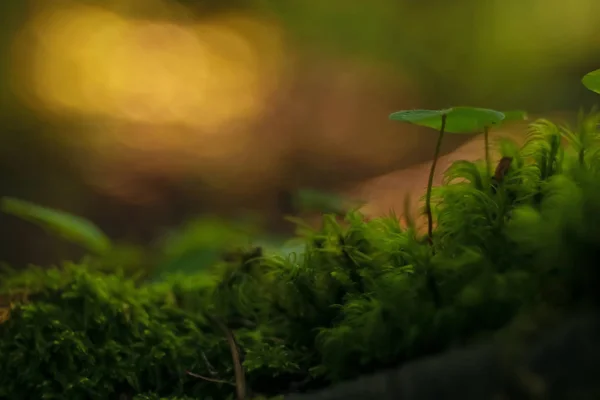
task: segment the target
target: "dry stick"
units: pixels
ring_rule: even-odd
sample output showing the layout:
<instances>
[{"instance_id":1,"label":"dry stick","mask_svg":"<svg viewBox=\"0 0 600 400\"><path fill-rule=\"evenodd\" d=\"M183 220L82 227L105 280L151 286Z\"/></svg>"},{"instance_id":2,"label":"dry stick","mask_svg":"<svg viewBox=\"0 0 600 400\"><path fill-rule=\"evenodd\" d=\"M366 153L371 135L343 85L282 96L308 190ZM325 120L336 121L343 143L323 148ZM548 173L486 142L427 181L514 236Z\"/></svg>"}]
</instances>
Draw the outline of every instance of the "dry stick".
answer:
<instances>
[{"instance_id":1,"label":"dry stick","mask_svg":"<svg viewBox=\"0 0 600 400\"><path fill-rule=\"evenodd\" d=\"M234 383L227 381L219 379L212 378L197 374L194 373L189 371L186 371L187 374L195 378L201 379L210 382L227 384L235 387L236 386Z\"/></svg>"},{"instance_id":2,"label":"dry stick","mask_svg":"<svg viewBox=\"0 0 600 400\"><path fill-rule=\"evenodd\" d=\"M210 320L221 329L224 333L228 342L231 352L235 377L235 384L227 381L207 377L193 373L189 371L186 371L187 374L193 377L205 380L211 382L228 384L236 387L237 400L245 400L246 396L246 388L245 377L237 344L233 335L229 328L215 318L208 316L209 321Z\"/></svg>"},{"instance_id":3,"label":"dry stick","mask_svg":"<svg viewBox=\"0 0 600 400\"><path fill-rule=\"evenodd\" d=\"M193 377L201 379L207 381L217 383L223 383L235 386L235 384L231 383L231 382L215 378L211 378L191 372L192 371L186 371L186 375L187 374ZM218 375L217 374L217 373L212 365L209 361L204 352L201 352L203 358L208 368L210 373L214 376Z\"/></svg>"},{"instance_id":4,"label":"dry stick","mask_svg":"<svg viewBox=\"0 0 600 400\"><path fill-rule=\"evenodd\" d=\"M237 396L237 400L245 400L246 396L246 388L245 377L237 344L233 335L233 334L229 328L219 321L215 319L215 322L224 333L225 333L231 352L235 376L236 388Z\"/></svg>"},{"instance_id":5,"label":"dry stick","mask_svg":"<svg viewBox=\"0 0 600 400\"><path fill-rule=\"evenodd\" d=\"M508 171L510 169L513 158L511 157L505 156L499 161L494 174L493 176L494 180L495 180L499 183L503 181L504 177Z\"/></svg>"},{"instance_id":6,"label":"dry stick","mask_svg":"<svg viewBox=\"0 0 600 400\"><path fill-rule=\"evenodd\" d=\"M216 370L214 368L208 359L206 355L202 350L201 352L202 356L208 368L211 375L216 376L217 374Z\"/></svg>"}]
</instances>

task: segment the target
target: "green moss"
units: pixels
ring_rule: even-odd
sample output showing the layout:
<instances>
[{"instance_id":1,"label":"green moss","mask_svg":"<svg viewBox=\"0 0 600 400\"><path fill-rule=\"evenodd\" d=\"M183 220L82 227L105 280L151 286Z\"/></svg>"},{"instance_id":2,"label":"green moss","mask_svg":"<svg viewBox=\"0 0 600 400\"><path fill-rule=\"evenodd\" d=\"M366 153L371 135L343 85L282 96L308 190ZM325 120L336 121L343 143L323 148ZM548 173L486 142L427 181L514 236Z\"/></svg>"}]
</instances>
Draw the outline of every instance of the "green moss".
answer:
<instances>
[{"instance_id":1,"label":"green moss","mask_svg":"<svg viewBox=\"0 0 600 400\"><path fill-rule=\"evenodd\" d=\"M431 247L413 227L401 228L395 216L366 220L357 212L349 213L342 225L332 216L324 216L322 229L304 234L306 245L303 257L275 255L237 257L196 275L175 276L163 283L137 283L123 275L104 273L83 263L44 271L35 269L5 279L2 288L7 297L23 294L0 329L0 398L101 399L138 395L135 399L178 398L234 399L235 377L230 347L220 322L233 332L241 354L249 394L271 396L293 390L294 386L317 387L490 337L526 314L542 307L560 315L563 310L596 306L599 277L595 263L600 255L600 163L596 127L571 134L548 122L532 123L529 141L521 148L507 142L501 146L502 155L510 158L510 167L490 180L485 163L457 162L447 171L445 185L433 189L432 204L437 224ZM189 375L187 371L218 381L214 382ZM566 136L573 145L560 146Z\"/></svg>"}]
</instances>

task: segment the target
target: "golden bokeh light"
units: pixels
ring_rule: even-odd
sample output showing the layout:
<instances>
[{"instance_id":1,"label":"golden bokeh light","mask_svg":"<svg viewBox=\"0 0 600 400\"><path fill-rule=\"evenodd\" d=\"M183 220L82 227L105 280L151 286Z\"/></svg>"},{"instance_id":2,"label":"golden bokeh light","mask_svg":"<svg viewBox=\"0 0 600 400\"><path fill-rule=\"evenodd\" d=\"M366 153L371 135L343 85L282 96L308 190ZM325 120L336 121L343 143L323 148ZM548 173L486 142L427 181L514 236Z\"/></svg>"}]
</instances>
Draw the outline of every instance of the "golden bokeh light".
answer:
<instances>
[{"instance_id":1,"label":"golden bokeh light","mask_svg":"<svg viewBox=\"0 0 600 400\"><path fill-rule=\"evenodd\" d=\"M70 156L80 167L89 183L101 191L131 201L152 201L154 188L150 187L155 180L177 181L193 175L209 185L224 187L242 187L252 174L266 177L277 157L240 149L255 141L255 132L246 128L262 118L274 93L280 89L285 70L283 34L277 24L251 14L227 13L195 19L184 8L162 0L119 0L112 1L113 9L77 4L69 0L51 2L40 0L15 41L13 85L24 100L40 114L67 120L72 117L90 122L84 129L61 131L59 139L69 144ZM136 9L154 15L153 19L136 17ZM261 179L255 176L252 181L255 186Z\"/></svg>"},{"instance_id":2,"label":"golden bokeh light","mask_svg":"<svg viewBox=\"0 0 600 400\"><path fill-rule=\"evenodd\" d=\"M27 98L34 106L59 113L72 112L94 116L114 118L134 122L157 124L181 124L203 128L207 133L234 119L242 119L260 114L266 106L267 98L277 85L282 49L281 34L275 25L247 16L234 13L203 22L129 19L107 10L90 6L75 5L68 7L61 3L61 8L41 7L24 30L17 48L24 54L19 58L20 82L31 95ZM29 68L23 68L24 60Z\"/></svg>"}]
</instances>

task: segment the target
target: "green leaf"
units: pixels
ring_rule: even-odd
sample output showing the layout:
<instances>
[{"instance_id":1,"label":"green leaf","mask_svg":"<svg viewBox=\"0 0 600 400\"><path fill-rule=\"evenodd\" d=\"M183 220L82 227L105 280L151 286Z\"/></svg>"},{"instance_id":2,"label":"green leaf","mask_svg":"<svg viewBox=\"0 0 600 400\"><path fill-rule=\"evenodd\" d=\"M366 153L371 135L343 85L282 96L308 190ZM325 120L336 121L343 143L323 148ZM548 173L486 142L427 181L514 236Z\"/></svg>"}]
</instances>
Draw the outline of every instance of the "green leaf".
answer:
<instances>
[{"instance_id":1,"label":"green leaf","mask_svg":"<svg viewBox=\"0 0 600 400\"><path fill-rule=\"evenodd\" d=\"M433 110L427 110L417 109L415 110L406 110L395 112L390 115L390 119L399 121L412 123L420 125L424 123L428 124L430 120L436 120L440 119L442 115L447 114L451 111L451 109Z\"/></svg>"},{"instance_id":2,"label":"green leaf","mask_svg":"<svg viewBox=\"0 0 600 400\"><path fill-rule=\"evenodd\" d=\"M521 121L526 120L528 119L528 115L525 111L517 110L511 110L509 111L505 111L501 112L503 113L505 117L503 121L504 122Z\"/></svg>"},{"instance_id":3,"label":"green leaf","mask_svg":"<svg viewBox=\"0 0 600 400\"><path fill-rule=\"evenodd\" d=\"M160 280L171 274L181 274L190 275L206 270L218 262L226 251L245 246L250 242L250 238L255 232L256 228L241 222L237 223L214 217L197 218L187 222L183 226L173 230L158 241L158 259L157 266L151 277L155 281Z\"/></svg>"},{"instance_id":4,"label":"green leaf","mask_svg":"<svg viewBox=\"0 0 600 400\"><path fill-rule=\"evenodd\" d=\"M25 201L13 198L3 197L0 203L0 210L5 213L10 214L35 224L46 230L74 243L78 244L90 251L99 254L103 254L109 251L112 246L110 239L95 225L87 220L65 212L44 207Z\"/></svg>"},{"instance_id":5,"label":"green leaf","mask_svg":"<svg viewBox=\"0 0 600 400\"><path fill-rule=\"evenodd\" d=\"M488 109L468 107L454 107L449 109L437 110L410 110L395 112L390 115L390 119L414 124L439 130L441 130L442 116L446 114L446 121L445 132L450 133L463 134L480 133L484 128L500 124L505 118L504 114L498 111Z\"/></svg>"},{"instance_id":6,"label":"green leaf","mask_svg":"<svg viewBox=\"0 0 600 400\"><path fill-rule=\"evenodd\" d=\"M356 201L352 201L344 197L334 193L311 189L300 189L295 193L294 200L294 205L297 210L304 212L315 212L327 214L346 214L349 209L360 207L361 203Z\"/></svg>"},{"instance_id":7,"label":"green leaf","mask_svg":"<svg viewBox=\"0 0 600 400\"><path fill-rule=\"evenodd\" d=\"M405 110L392 113L389 117L392 120L410 123L416 125L439 129L441 128L441 117L445 114L447 115L452 109L436 110L418 110Z\"/></svg>"},{"instance_id":8,"label":"green leaf","mask_svg":"<svg viewBox=\"0 0 600 400\"><path fill-rule=\"evenodd\" d=\"M446 127L446 132L455 133L476 133L481 132L484 128L498 125L503 121L505 117L503 113L495 110L469 107L453 107L449 113Z\"/></svg>"},{"instance_id":9,"label":"green leaf","mask_svg":"<svg viewBox=\"0 0 600 400\"><path fill-rule=\"evenodd\" d=\"M600 69L598 69L585 75L582 80L583 85L588 89L596 93L600 94Z\"/></svg>"},{"instance_id":10,"label":"green leaf","mask_svg":"<svg viewBox=\"0 0 600 400\"><path fill-rule=\"evenodd\" d=\"M164 236L160 241L161 253L167 257L172 259L184 256L188 253L208 249L217 251L221 251L231 246L241 245L247 243L248 239L253 232L251 227L229 221L215 217L205 217L203 218L196 218L185 223L183 226L173 230Z\"/></svg>"}]
</instances>

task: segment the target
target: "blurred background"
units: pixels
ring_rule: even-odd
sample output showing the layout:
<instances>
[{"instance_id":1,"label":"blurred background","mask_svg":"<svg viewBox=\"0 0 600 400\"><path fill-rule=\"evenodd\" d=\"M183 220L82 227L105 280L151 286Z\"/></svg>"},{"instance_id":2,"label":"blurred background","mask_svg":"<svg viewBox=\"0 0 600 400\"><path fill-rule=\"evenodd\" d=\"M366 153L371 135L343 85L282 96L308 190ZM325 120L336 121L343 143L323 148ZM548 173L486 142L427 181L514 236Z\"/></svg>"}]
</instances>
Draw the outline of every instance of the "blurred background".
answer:
<instances>
[{"instance_id":1,"label":"blurred background","mask_svg":"<svg viewBox=\"0 0 600 400\"><path fill-rule=\"evenodd\" d=\"M263 218L269 230L283 231L281 193L303 187L359 194L374 204L384 195L393 198L385 204L402 204L394 188L424 191L424 184L410 184L412 175L397 172L414 170L431 159L436 133L388 121L388 114L399 109L469 105L501 109L524 109L535 115L569 114L598 100L579 83L583 74L600 67L600 3L596 0L458 0L368 0L4 0L0 2L0 193L89 217L114 238L142 244L193 215L208 214L234 218L252 211ZM71 247L14 218L2 215L0 219L0 259L15 265L53 263L71 253ZM447 155L465 144L469 137L448 137L443 150ZM386 206L369 208L374 215L383 211Z\"/></svg>"}]
</instances>

